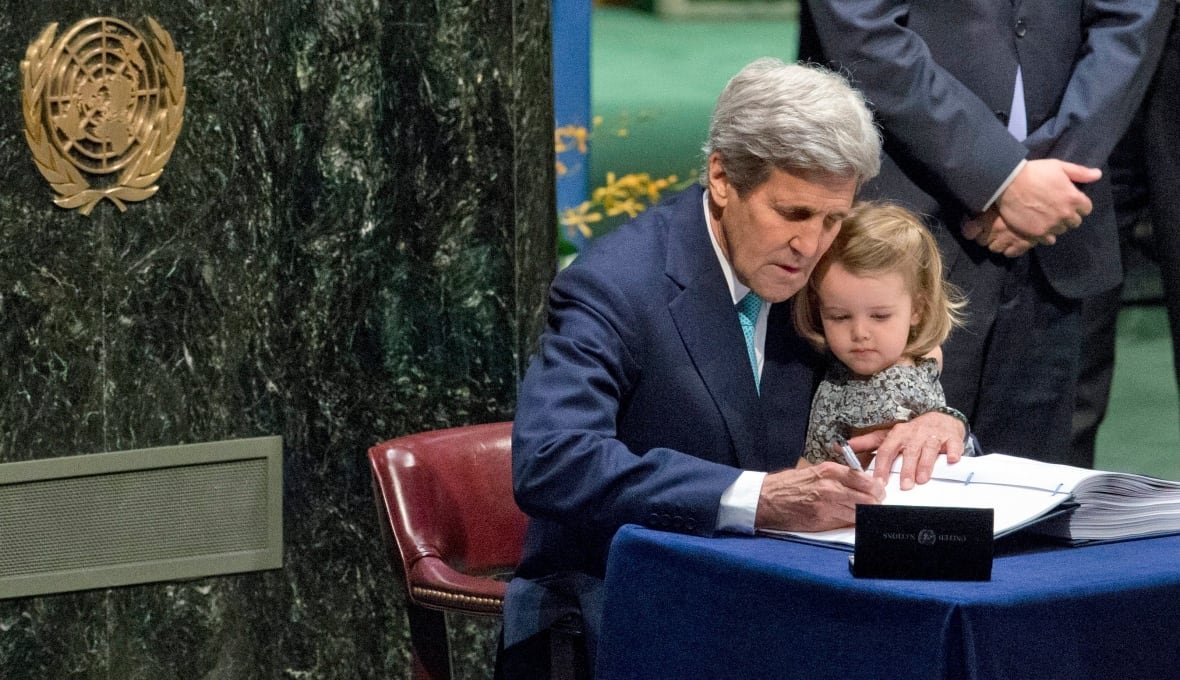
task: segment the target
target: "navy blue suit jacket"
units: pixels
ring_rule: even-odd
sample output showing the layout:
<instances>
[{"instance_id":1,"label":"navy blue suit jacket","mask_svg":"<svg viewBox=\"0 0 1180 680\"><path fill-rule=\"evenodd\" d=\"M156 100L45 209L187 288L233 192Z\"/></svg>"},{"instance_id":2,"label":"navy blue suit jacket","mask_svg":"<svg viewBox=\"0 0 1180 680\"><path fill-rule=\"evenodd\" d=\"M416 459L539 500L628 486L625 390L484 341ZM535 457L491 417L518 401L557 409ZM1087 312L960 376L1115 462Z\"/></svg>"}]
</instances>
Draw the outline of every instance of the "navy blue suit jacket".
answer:
<instances>
[{"instance_id":1,"label":"navy blue suit jacket","mask_svg":"<svg viewBox=\"0 0 1180 680\"><path fill-rule=\"evenodd\" d=\"M806 0L801 13L800 57L843 69L864 92L884 130L886 158L880 176L866 187L861 196L893 199L946 225L946 231L938 234L949 259L957 255L954 242L972 259L989 257L987 250L961 238L959 231L963 217L979 213L1021 159L1053 158L1101 168L1135 113L1161 49L1169 12L1162 11L1160 0ZM1080 228L1061 236L1055 246L1034 248L1032 253L1059 294L1078 299L1112 288L1121 278L1120 256L1109 181L1105 178L1084 188L1095 206ZM1029 135L1022 144L1007 131L1018 64L1022 66Z\"/></svg>"},{"instance_id":2,"label":"navy blue suit jacket","mask_svg":"<svg viewBox=\"0 0 1180 680\"><path fill-rule=\"evenodd\" d=\"M692 187L595 242L591 249L558 275L551 288L547 326L521 387L513 433L514 484L518 505L531 516L524 558L516 576L534 579L565 571L602 577L610 538L626 523L697 534L711 534L715 529L721 495L743 469L770 471L795 465L802 446L820 357L792 331L789 302L770 307L760 397L756 390L740 325L725 278L708 237L700 187Z\"/></svg>"}]
</instances>

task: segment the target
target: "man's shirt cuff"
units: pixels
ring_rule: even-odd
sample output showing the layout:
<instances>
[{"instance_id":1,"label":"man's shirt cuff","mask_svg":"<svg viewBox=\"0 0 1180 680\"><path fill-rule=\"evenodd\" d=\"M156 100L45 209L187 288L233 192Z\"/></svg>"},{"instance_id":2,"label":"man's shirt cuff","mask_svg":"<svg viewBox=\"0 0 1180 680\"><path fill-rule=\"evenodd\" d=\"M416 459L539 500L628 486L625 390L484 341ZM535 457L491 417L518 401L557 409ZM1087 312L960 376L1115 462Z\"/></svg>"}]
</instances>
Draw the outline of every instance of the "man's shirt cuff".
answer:
<instances>
[{"instance_id":1,"label":"man's shirt cuff","mask_svg":"<svg viewBox=\"0 0 1180 680\"><path fill-rule=\"evenodd\" d=\"M1027 163L1027 159L1022 159L1012 171L1007 178L994 193L984 207L983 212L985 212L993 206L1000 196L1012 183L1020 171L1024 168Z\"/></svg>"},{"instance_id":2,"label":"man's shirt cuff","mask_svg":"<svg viewBox=\"0 0 1180 680\"><path fill-rule=\"evenodd\" d=\"M754 534L755 517L762 484L767 473L754 471L743 471L739 476L721 496L716 530L747 534Z\"/></svg>"}]
</instances>

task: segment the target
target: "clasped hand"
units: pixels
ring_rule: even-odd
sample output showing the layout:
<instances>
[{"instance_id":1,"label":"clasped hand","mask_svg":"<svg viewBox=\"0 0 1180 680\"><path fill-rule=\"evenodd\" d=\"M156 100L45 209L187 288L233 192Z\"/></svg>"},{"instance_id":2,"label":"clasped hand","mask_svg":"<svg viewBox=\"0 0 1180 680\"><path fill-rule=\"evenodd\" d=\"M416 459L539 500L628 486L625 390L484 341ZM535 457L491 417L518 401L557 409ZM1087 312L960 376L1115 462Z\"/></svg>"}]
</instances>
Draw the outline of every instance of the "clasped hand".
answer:
<instances>
[{"instance_id":1,"label":"clasped hand","mask_svg":"<svg viewBox=\"0 0 1180 680\"><path fill-rule=\"evenodd\" d=\"M1053 159L1040 159L1027 162L989 210L965 222L962 226L963 237L973 240L995 253L1010 257L1019 257L1036 245L1054 245L1059 235L1079 226L1092 209L1092 202L1075 184L1094 182L1101 178L1101 170Z\"/></svg>"}]
</instances>

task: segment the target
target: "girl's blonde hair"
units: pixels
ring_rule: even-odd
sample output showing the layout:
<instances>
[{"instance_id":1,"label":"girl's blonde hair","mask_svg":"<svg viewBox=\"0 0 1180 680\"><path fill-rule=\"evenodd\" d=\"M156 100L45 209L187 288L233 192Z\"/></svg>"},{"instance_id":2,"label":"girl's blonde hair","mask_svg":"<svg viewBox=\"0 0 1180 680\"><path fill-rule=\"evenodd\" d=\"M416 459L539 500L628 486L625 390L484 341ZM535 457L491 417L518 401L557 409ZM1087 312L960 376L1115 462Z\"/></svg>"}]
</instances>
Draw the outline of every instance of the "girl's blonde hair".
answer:
<instances>
[{"instance_id":1,"label":"girl's blonde hair","mask_svg":"<svg viewBox=\"0 0 1180 680\"><path fill-rule=\"evenodd\" d=\"M793 306L795 324L800 334L821 351L827 348L821 320L818 287L832 264L839 263L854 276L867 276L893 272L901 273L920 321L911 328L905 351L908 356L920 357L940 346L953 328L963 324L962 310L966 303L958 289L944 280L941 256L935 240L917 216L908 210L894 204L867 202L856 205L851 214L844 219L839 233L829 249L817 264L806 285L797 296Z\"/></svg>"}]
</instances>

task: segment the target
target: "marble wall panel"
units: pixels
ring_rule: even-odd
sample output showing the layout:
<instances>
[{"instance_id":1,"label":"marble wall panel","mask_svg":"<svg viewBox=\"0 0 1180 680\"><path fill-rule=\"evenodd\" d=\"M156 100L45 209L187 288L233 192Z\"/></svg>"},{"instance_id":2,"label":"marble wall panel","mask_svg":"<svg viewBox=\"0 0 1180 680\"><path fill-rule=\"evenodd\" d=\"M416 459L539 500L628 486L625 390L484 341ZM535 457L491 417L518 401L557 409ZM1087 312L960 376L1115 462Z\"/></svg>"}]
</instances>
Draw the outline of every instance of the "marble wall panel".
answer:
<instances>
[{"instance_id":1,"label":"marble wall panel","mask_svg":"<svg viewBox=\"0 0 1180 680\"><path fill-rule=\"evenodd\" d=\"M545 289L555 267L548 3L541 0L42 0L4 2L0 26L0 463L75 454L274 434L284 436L285 567L268 572L0 601L0 676L9 679L325 679L401 677L409 657L402 600L381 548L363 451L378 440L424 429L511 418L516 382L541 321ZM57 207L24 142L19 65L26 47L50 21L66 26L98 14L133 20L152 15L169 31L185 58L187 97L184 128L157 195L121 213L108 202L87 217ZM459 677L486 677L496 628L483 620L453 619Z\"/></svg>"}]
</instances>

